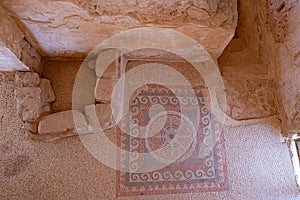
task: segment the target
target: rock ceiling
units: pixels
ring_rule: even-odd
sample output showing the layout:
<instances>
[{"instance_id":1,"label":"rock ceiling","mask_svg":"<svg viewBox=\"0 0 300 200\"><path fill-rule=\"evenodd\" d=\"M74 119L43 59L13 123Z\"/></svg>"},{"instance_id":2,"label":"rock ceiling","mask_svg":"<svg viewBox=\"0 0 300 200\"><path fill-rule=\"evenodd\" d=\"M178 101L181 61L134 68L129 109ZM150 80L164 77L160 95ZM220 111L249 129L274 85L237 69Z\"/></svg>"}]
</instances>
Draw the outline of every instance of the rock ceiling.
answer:
<instances>
[{"instance_id":1,"label":"rock ceiling","mask_svg":"<svg viewBox=\"0 0 300 200\"><path fill-rule=\"evenodd\" d=\"M64 57L83 57L102 41L122 31L138 27L157 27L170 28L185 34L191 37L203 45L214 58L218 58L233 36L237 22L237 4L236 0L131 0L1 0L1 4L9 15L15 19L22 28L25 33L27 40L39 51L42 56L51 57L61 56Z\"/></svg>"}]
</instances>

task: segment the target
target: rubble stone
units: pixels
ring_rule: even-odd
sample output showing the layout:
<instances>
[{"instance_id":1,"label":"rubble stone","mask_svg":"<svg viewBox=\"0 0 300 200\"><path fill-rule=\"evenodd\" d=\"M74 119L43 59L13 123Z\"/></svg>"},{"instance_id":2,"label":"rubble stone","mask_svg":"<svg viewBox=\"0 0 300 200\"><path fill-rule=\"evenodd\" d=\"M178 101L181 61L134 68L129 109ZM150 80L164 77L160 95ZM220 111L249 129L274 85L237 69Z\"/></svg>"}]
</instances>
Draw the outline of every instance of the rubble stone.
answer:
<instances>
[{"instance_id":1,"label":"rubble stone","mask_svg":"<svg viewBox=\"0 0 300 200\"><path fill-rule=\"evenodd\" d=\"M50 80L43 78L42 77L40 81L41 95L41 99L43 103L51 103L55 101L55 95L53 89L51 85Z\"/></svg>"},{"instance_id":2,"label":"rubble stone","mask_svg":"<svg viewBox=\"0 0 300 200\"><path fill-rule=\"evenodd\" d=\"M24 129L29 131L33 133L37 133L38 128L37 123L25 122L24 125Z\"/></svg>"},{"instance_id":3,"label":"rubble stone","mask_svg":"<svg viewBox=\"0 0 300 200\"><path fill-rule=\"evenodd\" d=\"M41 112L41 101L40 97L41 93L41 89L38 87L23 87L21 88L17 88L15 92L15 96L17 101L17 109L21 119L24 121L32 122L37 120L40 116Z\"/></svg>"}]
</instances>

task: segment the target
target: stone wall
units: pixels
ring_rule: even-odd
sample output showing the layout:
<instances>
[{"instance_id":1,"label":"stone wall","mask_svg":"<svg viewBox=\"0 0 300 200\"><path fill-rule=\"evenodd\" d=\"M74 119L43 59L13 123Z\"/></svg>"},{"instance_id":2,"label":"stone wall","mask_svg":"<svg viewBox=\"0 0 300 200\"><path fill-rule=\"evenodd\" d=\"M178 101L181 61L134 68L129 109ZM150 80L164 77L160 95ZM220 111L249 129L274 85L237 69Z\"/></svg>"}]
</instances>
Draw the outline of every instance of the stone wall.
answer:
<instances>
[{"instance_id":1,"label":"stone wall","mask_svg":"<svg viewBox=\"0 0 300 200\"><path fill-rule=\"evenodd\" d=\"M18 70L29 71L29 70L40 73L41 71L41 66L42 58L38 52L26 39L24 31L21 30L14 19L10 16L8 14L0 4L0 65L0 71L9 71Z\"/></svg>"},{"instance_id":2,"label":"stone wall","mask_svg":"<svg viewBox=\"0 0 300 200\"><path fill-rule=\"evenodd\" d=\"M262 0L258 1L247 0L240 2L241 8L242 11L246 11L246 13L241 12L241 26L237 33L244 36L248 41L249 47L256 51L262 62L269 66L269 74L274 80L278 106L282 122L283 130L283 135L291 135L300 131L300 65L299 60L300 56L300 20L300 3L296 0L276 0L266 1Z\"/></svg>"},{"instance_id":3,"label":"stone wall","mask_svg":"<svg viewBox=\"0 0 300 200\"><path fill-rule=\"evenodd\" d=\"M112 91L114 84L110 86L110 81L115 81L120 75L118 62L113 62L100 78L93 65L91 68L97 76L94 81L98 83L92 89L92 101L84 106L75 110L72 104L72 94L75 80L77 77L77 73L82 62L70 61L56 61L46 60L44 63L44 69L40 79L39 74L32 72L16 72L15 79L16 84L15 97L17 101L17 110L20 117L24 124L23 128L25 129L27 134L31 139L41 141L51 141L80 134L84 134L93 132L93 128L99 123L103 129L111 129L113 124L110 104ZM96 111L98 121L94 121L93 111ZM87 96L83 95L83 98L89 100ZM101 78L101 81L97 80ZM89 80L83 80L86 82Z\"/></svg>"},{"instance_id":4,"label":"stone wall","mask_svg":"<svg viewBox=\"0 0 300 200\"><path fill-rule=\"evenodd\" d=\"M51 113L52 113L51 105L55 100L55 95L49 80L44 78L40 78L38 74L33 72L15 72L15 82L16 84L15 97L17 101L17 110L19 115L21 119L24 123L24 127L28 134L35 134L39 131L37 129L40 118Z\"/></svg>"},{"instance_id":5,"label":"stone wall","mask_svg":"<svg viewBox=\"0 0 300 200\"><path fill-rule=\"evenodd\" d=\"M270 47L276 49L272 57L277 62L273 65L275 76L278 98L278 102L280 106L283 128L285 134L300 133L300 19L300 2L293 1L277 1L277 8L271 7L271 9L278 15L272 16L273 21L271 25L271 29L275 44L271 42Z\"/></svg>"}]
</instances>

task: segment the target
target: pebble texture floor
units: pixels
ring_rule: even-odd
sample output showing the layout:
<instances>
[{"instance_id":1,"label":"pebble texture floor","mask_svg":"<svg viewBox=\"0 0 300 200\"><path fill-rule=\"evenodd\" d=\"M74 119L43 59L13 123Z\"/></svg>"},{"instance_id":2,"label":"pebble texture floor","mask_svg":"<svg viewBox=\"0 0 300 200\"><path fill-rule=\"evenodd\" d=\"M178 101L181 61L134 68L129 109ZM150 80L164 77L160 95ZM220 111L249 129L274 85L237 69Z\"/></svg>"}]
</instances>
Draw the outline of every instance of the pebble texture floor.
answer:
<instances>
[{"instance_id":1,"label":"pebble texture floor","mask_svg":"<svg viewBox=\"0 0 300 200\"><path fill-rule=\"evenodd\" d=\"M14 90L15 86L12 77L0 75L0 199L106 199L116 199L116 172L100 163L88 153L77 136L50 143L41 143L32 141L27 138L22 128L22 123L16 112L16 103L14 97ZM145 199L186 200L190 199L259 200L295 200L300 198L293 176L291 164L286 144L280 143L280 136L279 123L276 118L271 118L227 125L224 133L228 172L229 191L221 192L190 193L163 195L148 195L129 197L122 197L117 199Z\"/></svg>"}]
</instances>

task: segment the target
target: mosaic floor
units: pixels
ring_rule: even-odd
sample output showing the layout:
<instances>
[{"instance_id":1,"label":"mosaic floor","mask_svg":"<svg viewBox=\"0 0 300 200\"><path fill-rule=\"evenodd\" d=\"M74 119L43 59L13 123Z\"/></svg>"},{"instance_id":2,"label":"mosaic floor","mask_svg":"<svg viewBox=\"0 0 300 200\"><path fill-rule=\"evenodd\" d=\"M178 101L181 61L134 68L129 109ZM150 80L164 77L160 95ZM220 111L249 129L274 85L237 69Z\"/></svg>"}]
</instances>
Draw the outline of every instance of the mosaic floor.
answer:
<instances>
[{"instance_id":1,"label":"mosaic floor","mask_svg":"<svg viewBox=\"0 0 300 200\"><path fill-rule=\"evenodd\" d=\"M209 108L208 100L205 98L206 90L204 87L195 87L193 91L184 88L176 87L176 95L170 90L162 86L154 85L150 85L136 94L131 102L129 114L130 118L134 123L130 123L125 120L122 123L126 130L118 129L118 145L123 149L129 152L133 152L132 157L120 152L119 158L120 164L125 165L128 172L117 172L117 196L157 195L166 194L185 193L227 191L229 187L227 177L226 157L223 137L222 133L217 136L212 133L213 122ZM149 169L155 169L153 172ZM124 133L125 130L129 134Z\"/></svg>"}]
</instances>

